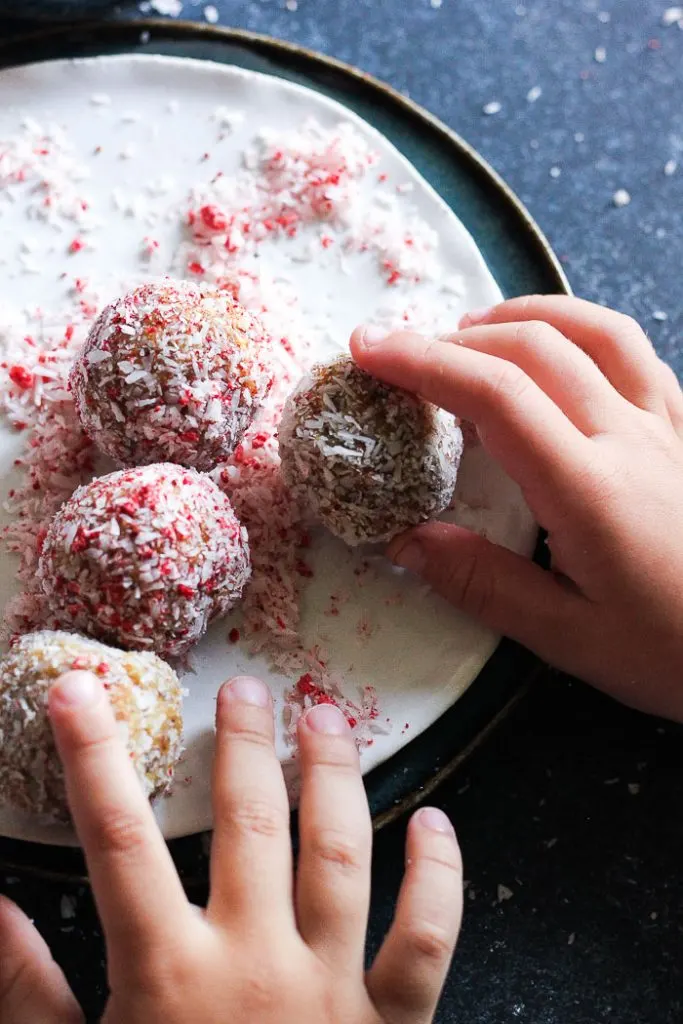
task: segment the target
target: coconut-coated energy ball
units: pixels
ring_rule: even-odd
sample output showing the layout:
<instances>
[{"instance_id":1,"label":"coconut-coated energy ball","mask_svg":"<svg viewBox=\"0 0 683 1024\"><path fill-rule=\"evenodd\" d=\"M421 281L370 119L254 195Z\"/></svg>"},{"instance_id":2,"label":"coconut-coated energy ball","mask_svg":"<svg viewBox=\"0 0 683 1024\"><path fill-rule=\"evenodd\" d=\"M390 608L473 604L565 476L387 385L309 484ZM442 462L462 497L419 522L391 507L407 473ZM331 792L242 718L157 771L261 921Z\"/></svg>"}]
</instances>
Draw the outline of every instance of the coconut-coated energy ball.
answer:
<instances>
[{"instance_id":1,"label":"coconut-coated energy ball","mask_svg":"<svg viewBox=\"0 0 683 1024\"><path fill-rule=\"evenodd\" d=\"M251 570L247 535L227 498L207 475L171 464L157 464L114 472L77 489L56 515L47 531L38 563L38 576L55 623L128 649L151 650L166 656L179 656L202 636L210 621L228 611L239 600Z\"/></svg>"},{"instance_id":2,"label":"coconut-coated energy ball","mask_svg":"<svg viewBox=\"0 0 683 1024\"><path fill-rule=\"evenodd\" d=\"M463 447L462 434L453 416L414 395L380 382L357 367L350 357L345 356L325 365L316 366L299 384L286 402L279 430L279 446L284 478L294 497L331 531L351 546L366 542L384 542L406 528L439 515L451 502Z\"/></svg>"},{"instance_id":3,"label":"coconut-coated energy ball","mask_svg":"<svg viewBox=\"0 0 683 1024\"><path fill-rule=\"evenodd\" d=\"M230 457L271 388L270 340L260 322L226 293L188 282L168 280L144 284L107 306L98 317L71 370L70 384L83 429L97 446L120 465L129 466L168 461L206 471Z\"/></svg>"},{"instance_id":4,"label":"coconut-coated energy ball","mask_svg":"<svg viewBox=\"0 0 683 1024\"><path fill-rule=\"evenodd\" d=\"M69 818L61 763L55 749L47 708L47 694L52 683L65 672L81 669L93 672L105 686L122 734L147 796L151 798L168 790L182 750L182 689L175 672L154 654L115 650L93 640L64 632L41 631L21 637L0 662L0 802L18 809L65 821Z\"/></svg>"}]
</instances>

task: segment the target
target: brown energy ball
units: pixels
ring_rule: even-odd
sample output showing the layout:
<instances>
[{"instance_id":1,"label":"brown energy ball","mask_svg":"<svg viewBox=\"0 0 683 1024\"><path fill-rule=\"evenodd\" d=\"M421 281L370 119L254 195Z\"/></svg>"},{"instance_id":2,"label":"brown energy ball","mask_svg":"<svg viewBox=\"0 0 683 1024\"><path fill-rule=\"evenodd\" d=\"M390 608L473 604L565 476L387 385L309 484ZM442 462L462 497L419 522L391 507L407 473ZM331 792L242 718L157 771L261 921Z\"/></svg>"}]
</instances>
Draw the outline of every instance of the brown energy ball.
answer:
<instances>
[{"instance_id":1,"label":"brown energy ball","mask_svg":"<svg viewBox=\"0 0 683 1024\"><path fill-rule=\"evenodd\" d=\"M284 479L296 499L309 508L324 525L351 546L366 542L385 542L404 529L439 515L451 502L463 447L462 434L454 416L403 390L386 385L359 369L350 357L341 357L329 364L317 366L299 384L285 405L279 431L279 443Z\"/></svg>"},{"instance_id":2,"label":"brown energy ball","mask_svg":"<svg viewBox=\"0 0 683 1024\"><path fill-rule=\"evenodd\" d=\"M96 321L71 370L70 385L84 430L102 451L124 467L168 461L206 471L230 457L272 386L272 372L269 366L270 341L259 321L226 293L187 282L166 280L142 285L106 307Z\"/></svg>"},{"instance_id":3,"label":"brown energy ball","mask_svg":"<svg viewBox=\"0 0 683 1024\"><path fill-rule=\"evenodd\" d=\"M207 475L171 464L159 464L114 472L78 489L57 513L48 530L39 559L38 576L57 624L130 649L152 650L167 656L181 655L203 635L210 621L228 611L239 599L251 570L247 535L227 498Z\"/></svg>"},{"instance_id":4,"label":"brown energy ball","mask_svg":"<svg viewBox=\"0 0 683 1024\"><path fill-rule=\"evenodd\" d=\"M147 796L151 798L168 790L182 750L182 689L174 670L153 654L115 650L93 640L63 632L43 631L22 636L0 662L0 801L17 809L47 816L59 820L69 820L62 768L55 747L47 710L47 696L50 685L63 673L76 669L89 670L100 678L105 686L122 734Z\"/></svg>"}]
</instances>

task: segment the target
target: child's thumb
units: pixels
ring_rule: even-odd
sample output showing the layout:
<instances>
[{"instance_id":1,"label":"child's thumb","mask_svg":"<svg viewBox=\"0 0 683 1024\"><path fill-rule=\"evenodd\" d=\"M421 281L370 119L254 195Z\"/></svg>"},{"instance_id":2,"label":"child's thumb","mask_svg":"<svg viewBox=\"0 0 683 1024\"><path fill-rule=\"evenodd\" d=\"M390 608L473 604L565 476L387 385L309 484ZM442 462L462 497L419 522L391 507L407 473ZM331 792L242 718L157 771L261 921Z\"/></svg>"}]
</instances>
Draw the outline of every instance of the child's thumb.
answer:
<instances>
[{"instance_id":1,"label":"child's thumb","mask_svg":"<svg viewBox=\"0 0 683 1024\"><path fill-rule=\"evenodd\" d=\"M386 553L392 562L420 576L453 605L482 624L519 642L552 664L561 665L571 653L567 646L575 644L569 624L575 619L581 597L552 574L529 560L462 527L432 521L393 539Z\"/></svg>"},{"instance_id":2,"label":"child's thumb","mask_svg":"<svg viewBox=\"0 0 683 1024\"><path fill-rule=\"evenodd\" d=\"M29 919L14 903L0 895L0 1022L15 1024L82 1024L83 1016L61 970L52 958L49 948Z\"/></svg>"}]
</instances>

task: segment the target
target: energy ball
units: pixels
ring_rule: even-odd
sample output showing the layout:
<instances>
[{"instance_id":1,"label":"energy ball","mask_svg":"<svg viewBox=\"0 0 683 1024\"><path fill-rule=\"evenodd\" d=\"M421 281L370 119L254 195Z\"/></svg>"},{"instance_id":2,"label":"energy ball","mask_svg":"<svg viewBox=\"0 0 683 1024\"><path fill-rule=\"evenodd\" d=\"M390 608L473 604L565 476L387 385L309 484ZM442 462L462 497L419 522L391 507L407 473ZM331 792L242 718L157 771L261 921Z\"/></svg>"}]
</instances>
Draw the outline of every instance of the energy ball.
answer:
<instances>
[{"instance_id":1,"label":"energy ball","mask_svg":"<svg viewBox=\"0 0 683 1024\"><path fill-rule=\"evenodd\" d=\"M226 460L235 449L271 388L273 377L269 367L270 341L259 321L226 293L187 282L167 281L142 285L106 307L96 321L71 370L70 384L83 429L96 445L120 465L129 466L168 461L207 471Z\"/></svg>"},{"instance_id":2,"label":"energy ball","mask_svg":"<svg viewBox=\"0 0 683 1024\"><path fill-rule=\"evenodd\" d=\"M105 686L123 737L146 793L150 799L168 789L182 751L182 689L174 671L152 653L131 653L115 650L93 640L63 632L42 631L22 636L0 662L0 802L18 809L65 821L69 819L62 768L55 748L47 708L47 694L52 683L63 673L76 669L89 670L100 678Z\"/></svg>"},{"instance_id":3,"label":"energy ball","mask_svg":"<svg viewBox=\"0 0 683 1024\"><path fill-rule=\"evenodd\" d=\"M166 656L180 656L203 635L210 621L228 611L239 599L250 574L249 540L228 499L207 475L171 464L159 464L114 472L77 489L56 515L46 533L38 564L38 576L50 610L59 626L86 633L124 648L150 650Z\"/></svg>"},{"instance_id":4,"label":"energy ball","mask_svg":"<svg viewBox=\"0 0 683 1024\"><path fill-rule=\"evenodd\" d=\"M439 515L451 502L463 446L462 433L452 415L403 390L383 384L357 367L350 357L341 357L329 364L317 366L300 383L285 404L279 431L279 445L284 479L294 497L311 511L328 529L349 544L385 542L404 529Z\"/></svg>"}]
</instances>

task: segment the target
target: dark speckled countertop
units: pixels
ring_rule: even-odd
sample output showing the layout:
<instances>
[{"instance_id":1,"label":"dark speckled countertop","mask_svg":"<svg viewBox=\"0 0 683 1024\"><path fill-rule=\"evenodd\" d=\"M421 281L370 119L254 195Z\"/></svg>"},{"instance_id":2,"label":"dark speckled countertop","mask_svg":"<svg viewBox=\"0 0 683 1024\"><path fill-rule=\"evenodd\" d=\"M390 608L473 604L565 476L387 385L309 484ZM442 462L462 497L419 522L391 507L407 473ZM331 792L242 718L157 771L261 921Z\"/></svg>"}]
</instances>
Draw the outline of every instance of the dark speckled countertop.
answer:
<instances>
[{"instance_id":1,"label":"dark speckled countertop","mask_svg":"<svg viewBox=\"0 0 683 1024\"><path fill-rule=\"evenodd\" d=\"M407 93L457 130L498 169L535 215L560 256L576 293L632 313L645 325L660 353L683 374L683 302L679 282L683 253L683 34L676 23L664 27L665 0L388 0L218 0L219 22L284 37L363 67ZM436 796L458 826L468 879L464 933L438 1017L439 1024L673 1024L683 1019L683 747L681 730L620 708L581 685L548 673L488 742ZM93 1021L104 1003L105 981L101 935L86 891L0 875L0 888L18 900L42 928ZM402 822L377 837L370 942L374 949L389 921L402 867ZM2 12L77 5L0 0L0 39L20 28ZM201 20L206 5L185 2L183 16ZM138 5L109 5L114 16L135 14ZM617 189L630 193L629 205L614 206ZM488 104L501 104L498 113L484 114Z\"/></svg>"}]
</instances>

